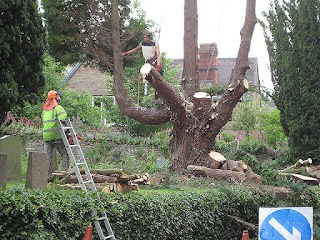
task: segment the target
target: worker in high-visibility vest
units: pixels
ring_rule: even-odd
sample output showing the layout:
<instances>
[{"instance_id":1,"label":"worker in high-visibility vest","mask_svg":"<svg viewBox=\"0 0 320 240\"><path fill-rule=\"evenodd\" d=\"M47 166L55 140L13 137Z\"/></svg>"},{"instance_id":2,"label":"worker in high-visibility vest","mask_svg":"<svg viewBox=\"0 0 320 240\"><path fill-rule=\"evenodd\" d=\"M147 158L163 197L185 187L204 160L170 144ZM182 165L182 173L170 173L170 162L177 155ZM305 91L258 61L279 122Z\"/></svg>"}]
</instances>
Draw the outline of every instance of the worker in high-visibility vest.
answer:
<instances>
[{"instance_id":1,"label":"worker in high-visibility vest","mask_svg":"<svg viewBox=\"0 0 320 240\"><path fill-rule=\"evenodd\" d=\"M61 99L60 95L56 90L52 90L48 92L48 96L46 102L42 105L43 110L42 114L43 126L43 134L44 148L47 155L48 162L49 166L49 175L50 173L53 153L55 146L61 156L61 171L67 171L69 167L69 158L59 131L56 121L56 119L64 120L67 118L67 114L64 109L59 103Z\"/></svg>"}]
</instances>

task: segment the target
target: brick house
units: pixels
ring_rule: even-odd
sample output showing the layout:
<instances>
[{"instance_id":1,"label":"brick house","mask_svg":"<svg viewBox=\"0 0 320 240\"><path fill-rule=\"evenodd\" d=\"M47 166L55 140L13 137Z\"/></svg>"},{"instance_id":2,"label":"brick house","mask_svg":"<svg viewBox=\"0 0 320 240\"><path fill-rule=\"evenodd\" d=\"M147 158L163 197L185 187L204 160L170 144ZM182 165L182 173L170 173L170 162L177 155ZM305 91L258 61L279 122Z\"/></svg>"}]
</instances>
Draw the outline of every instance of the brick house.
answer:
<instances>
[{"instance_id":1,"label":"brick house","mask_svg":"<svg viewBox=\"0 0 320 240\"><path fill-rule=\"evenodd\" d=\"M205 87L209 87L218 84L227 85L229 82L231 74L236 62L236 58L218 58L218 49L216 43L210 43L208 44L201 44L198 51L199 57L199 79L201 88ZM250 85L253 85L260 89L260 84L258 68L258 58L249 58L250 69L247 69L246 76L250 83ZM251 92L247 92L244 96L244 100L259 100L259 94ZM182 68L183 63L183 59L174 59L173 64ZM178 76L181 80L182 74L182 70Z\"/></svg>"},{"instance_id":2,"label":"brick house","mask_svg":"<svg viewBox=\"0 0 320 240\"><path fill-rule=\"evenodd\" d=\"M110 97L115 105L115 98L112 93L108 93L107 88L107 82L106 80L108 76L106 73L101 72L98 68L90 66L86 66L81 63L77 63L72 69L64 81L66 84L66 89L74 91L79 92L87 91L92 97L92 105L98 106L102 110L104 107L103 100L102 102L101 97ZM106 120L101 114L101 120L102 124L107 125Z\"/></svg>"},{"instance_id":3,"label":"brick house","mask_svg":"<svg viewBox=\"0 0 320 240\"><path fill-rule=\"evenodd\" d=\"M106 82L107 74L106 74L102 72L97 68L90 66L85 66L85 65L81 63L77 63L75 67L73 67L73 68L64 81L66 84L66 89L79 92L88 91L93 97L98 96L110 96L110 92L109 94L106 89L107 89Z\"/></svg>"}]
</instances>

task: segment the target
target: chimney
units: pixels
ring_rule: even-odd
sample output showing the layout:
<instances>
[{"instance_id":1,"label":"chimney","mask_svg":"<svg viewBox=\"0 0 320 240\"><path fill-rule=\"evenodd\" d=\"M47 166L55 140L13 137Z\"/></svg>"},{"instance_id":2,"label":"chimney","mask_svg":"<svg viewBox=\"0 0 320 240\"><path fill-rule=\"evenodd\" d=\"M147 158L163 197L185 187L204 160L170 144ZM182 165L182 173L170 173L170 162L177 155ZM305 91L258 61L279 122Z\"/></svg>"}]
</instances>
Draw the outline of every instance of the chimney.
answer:
<instances>
[{"instance_id":1,"label":"chimney","mask_svg":"<svg viewBox=\"0 0 320 240\"><path fill-rule=\"evenodd\" d=\"M211 86L216 84L217 82L217 57L218 53L217 44L215 43L207 43L205 44L200 44L200 47L198 52L199 56L199 75L200 85L203 86Z\"/></svg>"}]
</instances>

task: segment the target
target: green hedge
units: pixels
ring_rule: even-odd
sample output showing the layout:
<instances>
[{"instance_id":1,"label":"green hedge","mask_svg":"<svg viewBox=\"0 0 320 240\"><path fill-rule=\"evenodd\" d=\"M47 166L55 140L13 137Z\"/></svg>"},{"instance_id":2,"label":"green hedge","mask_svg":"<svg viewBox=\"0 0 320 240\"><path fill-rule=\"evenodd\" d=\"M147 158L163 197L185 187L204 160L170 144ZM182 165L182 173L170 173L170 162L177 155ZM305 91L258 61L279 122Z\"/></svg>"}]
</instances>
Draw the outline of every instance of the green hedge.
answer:
<instances>
[{"instance_id":1,"label":"green hedge","mask_svg":"<svg viewBox=\"0 0 320 240\"><path fill-rule=\"evenodd\" d=\"M140 239L165 240L183 239L188 240L215 239L236 240L241 239L242 230L247 228L229 216L240 218L244 221L258 225L258 207L305 206L313 206L315 214L314 225L315 232L314 239L320 239L318 232L319 215L317 194L308 190L278 199L275 194L268 193L257 187L232 186L221 186L214 190L200 191L181 191L177 190L173 191L164 190L160 191L141 191L124 194L99 194L105 208L112 227L118 240L136 240ZM83 192L78 190L49 190L45 191L17 188L13 189L0 189L0 236L5 239L82 239L87 225L91 224L90 205L94 205L97 211L99 209L95 194L90 194L91 198ZM255 237L254 231L250 231L250 238ZM95 229L93 239L98 239Z\"/></svg>"}]
</instances>

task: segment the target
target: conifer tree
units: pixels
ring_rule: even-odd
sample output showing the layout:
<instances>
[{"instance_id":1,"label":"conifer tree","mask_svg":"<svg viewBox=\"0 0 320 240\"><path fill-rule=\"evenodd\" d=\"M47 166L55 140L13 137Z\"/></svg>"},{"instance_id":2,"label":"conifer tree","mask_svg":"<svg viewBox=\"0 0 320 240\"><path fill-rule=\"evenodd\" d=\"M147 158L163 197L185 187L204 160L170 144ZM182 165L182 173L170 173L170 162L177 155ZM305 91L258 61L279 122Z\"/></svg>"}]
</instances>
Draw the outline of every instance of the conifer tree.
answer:
<instances>
[{"instance_id":1,"label":"conifer tree","mask_svg":"<svg viewBox=\"0 0 320 240\"><path fill-rule=\"evenodd\" d=\"M281 112L281 122L285 132L288 137L290 150L293 157L305 159L309 157L320 163L320 116L319 112L320 108L320 69L319 65L320 53L320 0L293 0L287 1L273 0L268 13L264 13L268 23L264 25L265 35L269 53L272 78L274 85L274 90L273 98L277 107Z\"/></svg>"},{"instance_id":2,"label":"conifer tree","mask_svg":"<svg viewBox=\"0 0 320 240\"><path fill-rule=\"evenodd\" d=\"M23 105L23 101L33 101L37 99L37 95L45 83L44 77L42 72L43 62L43 54L45 50L45 32L42 23L41 17L38 11L36 0L1 0L0 5L0 103L0 122L3 122L6 113L13 107L17 105Z\"/></svg>"},{"instance_id":3,"label":"conifer tree","mask_svg":"<svg viewBox=\"0 0 320 240\"><path fill-rule=\"evenodd\" d=\"M68 1L60 0L42 0L45 21L48 32L48 47L50 55L54 57L55 60L60 62L65 65L80 62L90 62L98 65L105 70L109 70L113 66L112 51L112 44L110 31L111 27L110 8L111 4L109 0L101 0L97 1L85 0L72 0ZM142 31L146 25L144 21L140 21L139 24L131 22L135 19L129 16L131 4L131 0L122 0L118 3L121 14L121 18L120 22L123 38L132 38L131 33L134 33L138 28ZM128 28L136 28L135 31L130 31L129 37L124 30ZM139 43L136 41L135 46ZM141 40L141 35L138 39Z\"/></svg>"}]
</instances>

